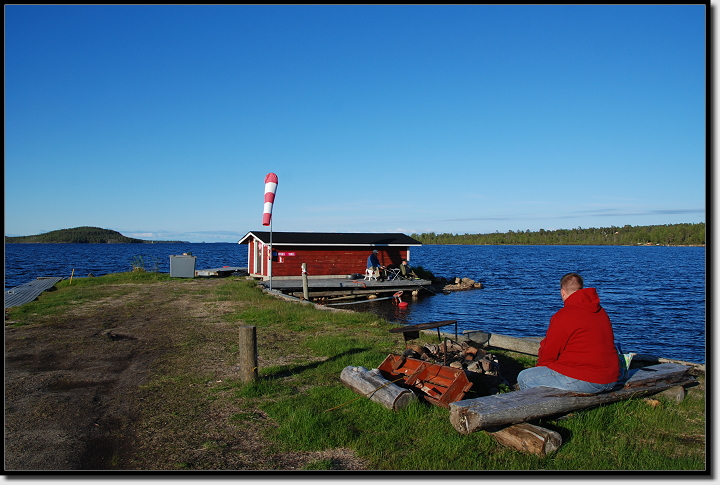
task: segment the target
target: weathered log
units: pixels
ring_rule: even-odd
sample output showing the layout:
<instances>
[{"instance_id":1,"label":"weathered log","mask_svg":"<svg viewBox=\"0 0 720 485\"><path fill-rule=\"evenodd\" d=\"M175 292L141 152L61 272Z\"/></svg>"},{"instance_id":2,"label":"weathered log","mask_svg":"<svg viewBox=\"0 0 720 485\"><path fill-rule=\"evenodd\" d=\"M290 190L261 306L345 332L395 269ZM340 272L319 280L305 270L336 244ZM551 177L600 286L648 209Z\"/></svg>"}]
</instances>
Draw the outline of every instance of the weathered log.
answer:
<instances>
[{"instance_id":1,"label":"weathered log","mask_svg":"<svg viewBox=\"0 0 720 485\"><path fill-rule=\"evenodd\" d=\"M500 348L530 355L538 355L539 345L543 337L515 337L476 330L463 332L463 337L467 339L481 344L486 347L491 347ZM675 359L662 358L647 354L633 353L633 361L645 365L649 365L661 363L674 363L688 366L705 373L705 364L696 363Z\"/></svg>"},{"instance_id":2,"label":"weathered log","mask_svg":"<svg viewBox=\"0 0 720 485\"><path fill-rule=\"evenodd\" d=\"M562 438L560 434L554 431L528 423L520 423L502 428L489 429L485 431L492 436L501 444L515 449L521 451L542 456L546 456L559 448L562 444Z\"/></svg>"},{"instance_id":3,"label":"weathered log","mask_svg":"<svg viewBox=\"0 0 720 485\"><path fill-rule=\"evenodd\" d=\"M620 390L596 394L583 394L547 387L540 387L454 402L449 405L451 424L460 432L465 434L494 427L524 422L538 418L563 414L576 410L631 398L655 394L669 388L694 382L694 378L688 374L690 367L677 364L666 363L638 369Z\"/></svg>"},{"instance_id":4,"label":"weathered log","mask_svg":"<svg viewBox=\"0 0 720 485\"><path fill-rule=\"evenodd\" d=\"M633 354L633 362L640 362L645 365L648 365L660 363L673 363L690 366L699 371L705 372L705 364L693 363L675 359L660 358L652 355L646 354Z\"/></svg>"},{"instance_id":5,"label":"weathered log","mask_svg":"<svg viewBox=\"0 0 720 485\"><path fill-rule=\"evenodd\" d=\"M398 410L406 407L411 403L417 401L417 396L410 390L402 388L383 377L380 373L378 369L369 370L361 366L356 367L352 366L347 366L341 373L340 379L347 386L355 392L367 397L372 401L376 402L391 410Z\"/></svg>"},{"instance_id":6,"label":"weathered log","mask_svg":"<svg viewBox=\"0 0 720 485\"><path fill-rule=\"evenodd\" d=\"M463 333L465 337L484 346L499 348L532 355L537 355L538 353L541 337L521 338L503 335L477 331Z\"/></svg>"},{"instance_id":7,"label":"weathered log","mask_svg":"<svg viewBox=\"0 0 720 485\"><path fill-rule=\"evenodd\" d=\"M670 388L657 394L657 396L679 403L683 401L686 395L685 387L681 386L676 386L671 388Z\"/></svg>"}]
</instances>

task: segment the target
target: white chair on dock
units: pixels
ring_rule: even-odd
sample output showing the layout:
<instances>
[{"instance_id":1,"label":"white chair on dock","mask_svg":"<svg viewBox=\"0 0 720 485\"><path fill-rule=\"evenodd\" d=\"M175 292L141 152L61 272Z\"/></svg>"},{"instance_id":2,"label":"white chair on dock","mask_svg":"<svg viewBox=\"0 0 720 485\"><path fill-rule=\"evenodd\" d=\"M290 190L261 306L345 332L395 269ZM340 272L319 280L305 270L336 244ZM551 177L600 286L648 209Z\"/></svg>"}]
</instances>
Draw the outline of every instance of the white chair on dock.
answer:
<instances>
[{"instance_id":1,"label":"white chair on dock","mask_svg":"<svg viewBox=\"0 0 720 485\"><path fill-rule=\"evenodd\" d=\"M401 270L398 268L389 268L387 271L387 281L392 281L398 279L400 275Z\"/></svg>"},{"instance_id":2,"label":"white chair on dock","mask_svg":"<svg viewBox=\"0 0 720 485\"><path fill-rule=\"evenodd\" d=\"M371 280L373 279L377 281L378 277L377 273L372 270L371 268L367 268L365 274L364 280Z\"/></svg>"}]
</instances>

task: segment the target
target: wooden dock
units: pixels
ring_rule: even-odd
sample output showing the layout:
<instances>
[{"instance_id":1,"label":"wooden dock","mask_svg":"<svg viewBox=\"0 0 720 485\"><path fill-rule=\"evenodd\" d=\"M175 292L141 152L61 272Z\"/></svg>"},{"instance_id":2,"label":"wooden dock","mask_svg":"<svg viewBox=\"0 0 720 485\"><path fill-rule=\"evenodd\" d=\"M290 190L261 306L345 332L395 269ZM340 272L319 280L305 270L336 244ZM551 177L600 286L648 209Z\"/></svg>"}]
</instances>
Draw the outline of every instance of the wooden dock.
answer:
<instances>
[{"instance_id":1,"label":"wooden dock","mask_svg":"<svg viewBox=\"0 0 720 485\"><path fill-rule=\"evenodd\" d=\"M361 278L357 279L333 278L309 278L308 283L308 294L311 300L319 298L366 297L370 295L393 294L399 291L410 292L421 291L431 285L431 281L422 279L416 280L409 280L397 279L390 281L365 280ZM303 282L301 277L296 279L272 279L272 289L294 297L303 298ZM270 287L270 282L266 280L258 283L266 289Z\"/></svg>"},{"instance_id":2,"label":"wooden dock","mask_svg":"<svg viewBox=\"0 0 720 485\"><path fill-rule=\"evenodd\" d=\"M38 277L37 279L5 291L5 308L15 307L33 301L43 292L52 288L57 283L63 279L62 277Z\"/></svg>"},{"instance_id":3,"label":"wooden dock","mask_svg":"<svg viewBox=\"0 0 720 485\"><path fill-rule=\"evenodd\" d=\"M222 266L224 267L205 269L195 270L195 277L209 277L211 276L226 277L236 273L239 275L245 276L248 274L247 267Z\"/></svg>"}]
</instances>

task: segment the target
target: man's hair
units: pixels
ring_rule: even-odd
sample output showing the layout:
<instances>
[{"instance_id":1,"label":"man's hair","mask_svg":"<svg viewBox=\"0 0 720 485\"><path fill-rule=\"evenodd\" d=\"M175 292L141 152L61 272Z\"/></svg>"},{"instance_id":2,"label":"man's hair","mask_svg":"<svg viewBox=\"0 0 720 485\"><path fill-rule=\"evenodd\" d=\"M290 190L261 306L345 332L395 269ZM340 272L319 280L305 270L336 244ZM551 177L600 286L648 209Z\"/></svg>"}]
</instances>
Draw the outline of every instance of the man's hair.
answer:
<instances>
[{"instance_id":1,"label":"man's hair","mask_svg":"<svg viewBox=\"0 0 720 485\"><path fill-rule=\"evenodd\" d=\"M579 274L575 273L567 273L561 278L560 283L560 287L570 294L580 289L584 288L584 283L582 278Z\"/></svg>"}]
</instances>

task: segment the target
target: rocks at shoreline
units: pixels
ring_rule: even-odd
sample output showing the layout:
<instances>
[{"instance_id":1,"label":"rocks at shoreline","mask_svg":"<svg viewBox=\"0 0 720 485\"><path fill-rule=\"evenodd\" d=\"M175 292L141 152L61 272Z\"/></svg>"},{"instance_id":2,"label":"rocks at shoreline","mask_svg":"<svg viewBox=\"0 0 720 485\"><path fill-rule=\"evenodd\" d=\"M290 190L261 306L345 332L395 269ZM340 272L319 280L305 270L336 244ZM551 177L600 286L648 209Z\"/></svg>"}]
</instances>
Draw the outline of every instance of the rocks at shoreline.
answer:
<instances>
[{"instance_id":1,"label":"rocks at shoreline","mask_svg":"<svg viewBox=\"0 0 720 485\"><path fill-rule=\"evenodd\" d=\"M442 277L434 278L432 285L435 290L440 292L463 291L474 289L480 289L485 288L483 284L472 279L465 277L463 278L457 277L449 279Z\"/></svg>"}]
</instances>

